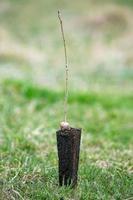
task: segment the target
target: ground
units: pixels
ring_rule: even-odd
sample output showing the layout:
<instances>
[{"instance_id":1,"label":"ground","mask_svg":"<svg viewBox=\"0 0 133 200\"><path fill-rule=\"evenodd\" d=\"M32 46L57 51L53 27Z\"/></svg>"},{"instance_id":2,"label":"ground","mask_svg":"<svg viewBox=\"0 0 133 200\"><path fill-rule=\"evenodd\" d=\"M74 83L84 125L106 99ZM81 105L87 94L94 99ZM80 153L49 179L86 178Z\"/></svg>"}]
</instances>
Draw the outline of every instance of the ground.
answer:
<instances>
[{"instance_id":1,"label":"ground","mask_svg":"<svg viewBox=\"0 0 133 200\"><path fill-rule=\"evenodd\" d=\"M58 199L71 200L93 200L97 199L110 200L120 200L133 199L133 193L132 189L133 181L133 122L133 58L132 54L133 50L133 41L132 43L133 28L132 13L133 5L132 1L116 0L110 0L78 1L78 3L67 1L62 1L24 0L22 1L0 0L0 58L0 200L16 200L20 199L29 200L54 200ZM82 127L82 135L79 172L79 180L77 188L73 190L65 187L59 188L58 183L58 169L56 141L56 133L63 118L64 80L64 67L63 46L57 14L58 9L61 9L64 26L68 50L69 64L69 98L68 121L74 127Z\"/></svg>"}]
</instances>

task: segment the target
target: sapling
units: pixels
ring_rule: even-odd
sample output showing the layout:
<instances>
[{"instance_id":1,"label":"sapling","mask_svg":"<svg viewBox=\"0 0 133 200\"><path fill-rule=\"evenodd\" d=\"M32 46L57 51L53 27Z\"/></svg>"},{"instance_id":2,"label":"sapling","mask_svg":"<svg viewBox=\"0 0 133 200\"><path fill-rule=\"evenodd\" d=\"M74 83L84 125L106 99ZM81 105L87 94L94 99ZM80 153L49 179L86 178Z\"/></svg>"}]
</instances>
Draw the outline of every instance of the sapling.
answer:
<instances>
[{"instance_id":1,"label":"sapling","mask_svg":"<svg viewBox=\"0 0 133 200\"><path fill-rule=\"evenodd\" d=\"M65 88L64 107L64 121L60 123L60 127L61 129L56 132L57 136L57 146L58 150L59 166L59 184L60 186L65 185L71 185L72 187L76 186L77 182L78 174L78 167L79 157L80 145L81 133L81 129L74 128L70 127L69 123L67 122L68 102L68 62L67 53L66 44L63 27L63 23L62 21L60 12L58 10L58 16L60 24L63 42L64 48L65 68Z\"/></svg>"},{"instance_id":2,"label":"sapling","mask_svg":"<svg viewBox=\"0 0 133 200\"><path fill-rule=\"evenodd\" d=\"M66 44L64 32L62 19L61 18L61 14L59 10L58 12L58 16L60 24L62 37L63 40L64 50L65 66L65 90L64 105L64 121L60 123L61 130L62 129L69 129L70 127L69 128L69 123L67 122L67 118L68 102L68 62L67 53Z\"/></svg>"}]
</instances>

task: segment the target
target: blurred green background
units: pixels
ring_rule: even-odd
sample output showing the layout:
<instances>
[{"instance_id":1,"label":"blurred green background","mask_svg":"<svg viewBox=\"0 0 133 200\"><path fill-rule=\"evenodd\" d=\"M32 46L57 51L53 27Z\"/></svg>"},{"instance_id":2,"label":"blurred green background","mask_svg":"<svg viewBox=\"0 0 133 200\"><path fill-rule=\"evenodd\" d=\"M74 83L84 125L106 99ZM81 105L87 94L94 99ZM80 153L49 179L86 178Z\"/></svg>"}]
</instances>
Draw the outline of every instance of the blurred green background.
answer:
<instances>
[{"instance_id":1,"label":"blurred green background","mask_svg":"<svg viewBox=\"0 0 133 200\"><path fill-rule=\"evenodd\" d=\"M0 62L0 74L2 78L12 78L32 80L45 86L52 87L62 87L62 83L64 79L64 66L63 47L59 24L57 16L57 9L61 10L63 19L68 51L70 76L70 87L73 89L87 89L92 86L97 88L101 87L105 87L105 80L107 85L117 86L125 90L131 87L130 82L133 77L133 71L132 67L133 63L133 36L133 15L132 10L133 2L129 0L128 1L120 0L113 1L109 0L88 0L75 2L67 1L58 1L54 0L50 1L37 0L39 1L29 0L28 1L22 0L1 0L0 3Z\"/></svg>"},{"instance_id":2,"label":"blurred green background","mask_svg":"<svg viewBox=\"0 0 133 200\"><path fill-rule=\"evenodd\" d=\"M133 181L133 135L133 30L133 0L82 0L75 1L65 0L0 0L0 200L16 200L20 199L29 200L62 200L97 200L101 199L110 200L120 200L133 199L133 193L132 189ZM58 188L58 163L55 133L63 119L64 79L65 72L64 57L64 53L59 21L57 14L58 9L62 14L68 53L69 63L69 99L68 120L71 125L75 127L80 127L83 129L82 136L79 172L79 183L77 189L63 188Z\"/></svg>"}]
</instances>

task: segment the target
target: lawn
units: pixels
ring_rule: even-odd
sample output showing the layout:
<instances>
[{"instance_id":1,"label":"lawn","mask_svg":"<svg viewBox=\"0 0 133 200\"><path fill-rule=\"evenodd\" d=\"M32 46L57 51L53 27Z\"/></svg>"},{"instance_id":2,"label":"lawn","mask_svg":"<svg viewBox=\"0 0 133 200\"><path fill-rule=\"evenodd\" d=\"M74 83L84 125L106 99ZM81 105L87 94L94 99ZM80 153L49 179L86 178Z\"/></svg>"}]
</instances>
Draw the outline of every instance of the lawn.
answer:
<instances>
[{"instance_id":1,"label":"lawn","mask_svg":"<svg viewBox=\"0 0 133 200\"><path fill-rule=\"evenodd\" d=\"M126 200L133 199L133 106L133 58L132 54L133 50L132 39L133 30L132 13L133 1L116 0L118 1L110 0L80 1L76 3L68 1L64 1L60 2L55 0L51 1L36 0L21 1L1 0L0 5L0 40L1 44L0 49L0 200L95 200ZM64 81L64 64L62 43L57 14L58 7L62 10L66 38L68 47L69 61L69 78L68 121L74 127L82 127L82 136L79 169L79 179L77 188L61 187L58 186L58 163L56 141L56 132L63 117Z\"/></svg>"}]
</instances>

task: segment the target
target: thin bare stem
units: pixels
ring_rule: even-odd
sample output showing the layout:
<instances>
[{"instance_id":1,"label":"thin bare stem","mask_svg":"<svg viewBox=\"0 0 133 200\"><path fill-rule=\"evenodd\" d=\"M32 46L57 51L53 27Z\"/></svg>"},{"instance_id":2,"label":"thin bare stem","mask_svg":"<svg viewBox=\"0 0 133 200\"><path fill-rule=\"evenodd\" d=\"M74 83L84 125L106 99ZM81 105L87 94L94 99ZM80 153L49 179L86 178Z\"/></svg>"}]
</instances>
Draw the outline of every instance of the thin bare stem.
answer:
<instances>
[{"instance_id":1,"label":"thin bare stem","mask_svg":"<svg viewBox=\"0 0 133 200\"><path fill-rule=\"evenodd\" d=\"M64 33L63 27L63 23L61 17L60 11L58 11L58 16L61 28L62 37L63 41L64 49L65 65L65 91L64 106L64 119L66 123L67 119L67 111L68 107L67 109L68 105L68 61L67 56L66 43Z\"/></svg>"}]
</instances>

